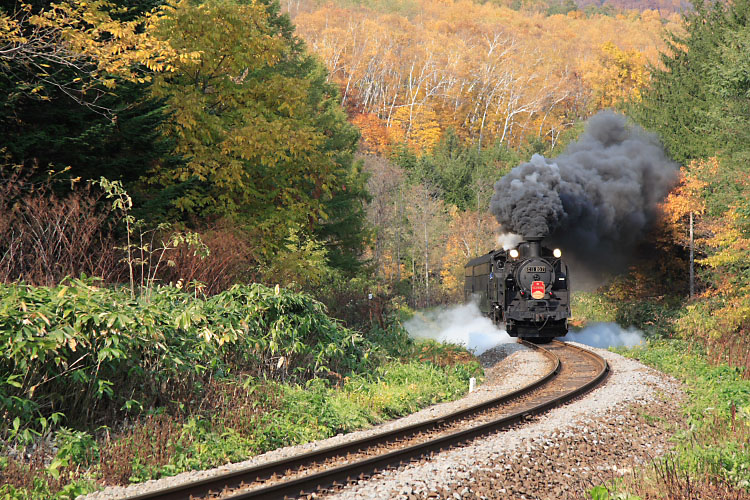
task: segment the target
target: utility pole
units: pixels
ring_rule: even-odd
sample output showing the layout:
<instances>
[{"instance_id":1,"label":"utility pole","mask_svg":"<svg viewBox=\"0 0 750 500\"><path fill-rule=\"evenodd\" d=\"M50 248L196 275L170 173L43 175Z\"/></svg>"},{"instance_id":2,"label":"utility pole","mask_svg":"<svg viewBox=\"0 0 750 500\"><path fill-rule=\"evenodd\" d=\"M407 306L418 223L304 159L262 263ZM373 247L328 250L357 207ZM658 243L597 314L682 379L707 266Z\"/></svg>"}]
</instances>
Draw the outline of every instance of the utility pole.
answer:
<instances>
[{"instance_id":1,"label":"utility pole","mask_svg":"<svg viewBox=\"0 0 750 500\"><path fill-rule=\"evenodd\" d=\"M693 212L691 211L689 215L689 237L690 241L689 248L689 295L692 300L694 293L694 247Z\"/></svg>"}]
</instances>

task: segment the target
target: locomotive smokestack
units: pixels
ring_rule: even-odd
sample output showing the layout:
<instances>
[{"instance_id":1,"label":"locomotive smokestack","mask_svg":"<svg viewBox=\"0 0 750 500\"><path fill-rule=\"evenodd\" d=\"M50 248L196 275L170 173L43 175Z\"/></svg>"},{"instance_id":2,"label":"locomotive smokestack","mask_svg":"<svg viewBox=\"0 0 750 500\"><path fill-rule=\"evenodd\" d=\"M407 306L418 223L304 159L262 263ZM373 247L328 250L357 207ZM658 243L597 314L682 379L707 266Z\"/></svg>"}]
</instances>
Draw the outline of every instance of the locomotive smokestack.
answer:
<instances>
[{"instance_id":1,"label":"locomotive smokestack","mask_svg":"<svg viewBox=\"0 0 750 500\"><path fill-rule=\"evenodd\" d=\"M541 244L542 238L535 236L528 236L524 238L528 244L529 257L541 257Z\"/></svg>"}]
</instances>

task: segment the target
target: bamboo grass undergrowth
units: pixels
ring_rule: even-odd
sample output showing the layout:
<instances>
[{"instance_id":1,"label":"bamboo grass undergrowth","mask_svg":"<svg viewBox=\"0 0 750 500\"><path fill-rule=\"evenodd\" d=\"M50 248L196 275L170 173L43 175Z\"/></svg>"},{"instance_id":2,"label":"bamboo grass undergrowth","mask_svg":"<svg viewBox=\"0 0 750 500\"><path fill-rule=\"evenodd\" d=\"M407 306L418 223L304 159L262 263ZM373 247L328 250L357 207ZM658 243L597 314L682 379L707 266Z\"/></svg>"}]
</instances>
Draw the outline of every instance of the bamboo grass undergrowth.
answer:
<instances>
[{"instance_id":1,"label":"bamboo grass undergrowth","mask_svg":"<svg viewBox=\"0 0 750 500\"><path fill-rule=\"evenodd\" d=\"M362 333L345 328L327 315L324 306L307 295L255 284L238 286L212 297L196 297L194 291L172 286L154 286L147 297L131 297L130 290L101 287L95 280L71 279L56 287L32 287L22 284L0 285L0 345L6 354L0 361L0 498L69 498L113 484L126 484L239 461L276 448L329 437L409 413L430 404L457 398L468 390L468 378L481 376L481 367L462 348L428 343L415 346L398 326Z\"/></svg>"}]
</instances>

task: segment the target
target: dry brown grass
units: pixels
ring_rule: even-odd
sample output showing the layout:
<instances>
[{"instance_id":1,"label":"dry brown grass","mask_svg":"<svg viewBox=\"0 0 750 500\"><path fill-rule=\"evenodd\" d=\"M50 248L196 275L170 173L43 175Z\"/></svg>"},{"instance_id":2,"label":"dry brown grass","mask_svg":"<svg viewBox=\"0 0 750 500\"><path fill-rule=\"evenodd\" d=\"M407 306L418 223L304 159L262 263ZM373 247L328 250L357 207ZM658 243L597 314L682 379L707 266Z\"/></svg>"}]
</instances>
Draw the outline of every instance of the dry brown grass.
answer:
<instances>
[{"instance_id":1,"label":"dry brown grass","mask_svg":"<svg viewBox=\"0 0 750 500\"><path fill-rule=\"evenodd\" d=\"M453 366L457 364L461 364L470 362L474 360L474 356L467 352L464 347L456 345L435 343L429 342L421 345L416 355L417 359L421 362L430 362L438 366Z\"/></svg>"},{"instance_id":2,"label":"dry brown grass","mask_svg":"<svg viewBox=\"0 0 750 500\"><path fill-rule=\"evenodd\" d=\"M750 332L741 329L741 332L722 335L717 338L709 338L704 340L707 353L711 362L717 365L723 363L742 369L744 378L750 378Z\"/></svg>"},{"instance_id":3,"label":"dry brown grass","mask_svg":"<svg viewBox=\"0 0 750 500\"><path fill-rule=\"evenodd\" d=\"M281 395L277 387L264 384L253 384L250 391L238 382L217 382L213 381L200 404L199 411L207 415L212 415L212 420L225 428L230 428L245 437L253 437L257 432L257 421L267 413L279 408Z\"/></svg>"},{"instance_id":4,"label":"dry brown grass","mask_svg":"<svg viewBox=\"0 0 750 500\"><path fill-rule=\"evenodd\" d=\"M677 461L673 456L668 456L661 460L654 460L651 465L623 478L622 490L627 491L629 495L633 495L645 500L745 500L750 499L750 493L740 488L735 487L716 477L696 477L687 472Z\"/></svg>"},{"instance_id":5,"label":"dry brown grass","mask_svg":"<svg viewBox=\"0 0 750 500\"><path fill-rule=\"evenodd\" d=\"M167 253L167 258L174 262L174 266L164 268L159 279L166 283L181 280L185 283L196 281L204 283L203 293L213 295L229 288L234 284L241 281L248 282L258 281L255 272L257 265L256 249L251 237L233 229L226 223L219 223L215 228L201 232L201 239L211 252L204 259L185 244Z\"/></svg>"},{"instance_id":6,"label":"dry brown grass","mask_svg":"<svg viewBox=\"0 0 750 500\"><path fill-rule=\"evenodd\" d=\"M146 416L133 424L131 428L119 434L115 439L105 438L100 448L100 461L101 481L108 485L121 485L129 483L129 479L133 474L134 458L138 457L141 466L158 468L167 464L174 455L178 440L182 440L184 444L189 444L190 436L181 434L182 425L172 416L164 414Z\"/></svg>"},{"instance_id":7,"label":"dry brown grass","mask_svg":"<svg viewBox=\"0 0 750 500\"><path fill-rule=\"evenodd\" d=\"M53 451L45 442L41 441L32 449L26 449L13 458L9 458L5 467L0 467L0 485L7 485L20 490L25 489L29 491L40 491L39 484L46 484L49 492L57 492L61 490L68 484L81 478L85 472L85 468L73 463L61 466L58 470L60 475L56 478L51 476L46 469L53 457Z\"/></svg>"},{"instance_id":8,"label":"dry brown grass","mask_svg":"<svg viewBox=\"0 0 750 500\"><path fill-rule=\"evenodd\" d=\"M77 277L84 274L101 278L106 284L127 281L127 267L123 260L125 253L122 248L125 244L118 240L116 229L119 217L101 191L92 185L60 186L50 179L39 182L33 180L34 172L12 171L10 167L4 167L6 171L0 177L0 253L0 282L24 281L35 286L53 286L69 276ZM164 257L175 265L161 266L158 278L160 283L197 281L203 284L202 292L209 295L223 291L235 283L257 281L257 258L252 236L232 228L229 223L220 221L214 227L201 231L201 238L211 251L204 259L186 244L169 251Z\"/></svg>"}]
</instances>

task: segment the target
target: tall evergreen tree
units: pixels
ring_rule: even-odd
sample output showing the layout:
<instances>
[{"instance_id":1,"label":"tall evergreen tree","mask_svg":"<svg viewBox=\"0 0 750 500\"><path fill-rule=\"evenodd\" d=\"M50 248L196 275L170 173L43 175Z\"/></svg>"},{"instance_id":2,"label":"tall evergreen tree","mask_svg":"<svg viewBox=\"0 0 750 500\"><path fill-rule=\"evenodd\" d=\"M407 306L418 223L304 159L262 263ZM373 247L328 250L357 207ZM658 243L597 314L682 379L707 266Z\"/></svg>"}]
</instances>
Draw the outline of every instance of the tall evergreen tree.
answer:
<instances>
[{"instance_id":1,"label":"tall evergreen tree","mask_svg":"<svg viewBox=\"0 0 750 500\"><path fill-rule=\"evenodd\" d=\"M133 184L158 162L172 158L172 145L160 135L159 128L165 117L163 104L158 100L149 98L148 84L122 82L115 91L109 92L97 101L107 112L98 112L80 104L56 89L47 89L45 101L15 91L16 85L10 74L5 73L0 76L0 124L4 133L3 144L13 161L28 166L36 166L43 170L70 167L68 176L89 179L103 176Z\"/></svg>"},{"instance_id":2,"label":"tall evergreen tree","mask_svg":"<svg viewBox=\"0 0 750 500\"><path fill-rule=\"evenodd\" d=\"M628 112L637 122L659 134L672 157L682 163L698 158L703 158L722 152L731 156L747 148L750 131L750 117L748 103L750 96L750 79L748 75L750 55L750 37L748 33L748 0L739 0L732 2L705 2L696 0L695 9L685 14L685 34L670 34L668 51L662 55L663 68L652 68L652 84L643 92L642 101L631 104Z\"/></svg>"},{"instance_id":3,"label":"tall evergreen tree","mask_svg":"<svg viewBox=\"0 0 750 500\"><path fill-rule=\"evenodd\" d=\"M693 160L719 156L722 167L718 173L717 186L712 196L709 212L721 213L739 194L738 178L747 177L747 163L750 159L750 27L747 22L750 15L750 0L704 3L700 0L695 3L695 10L685 14L685 35L672 35L668 52L662 56L663 69L652 68L652 85L644 91L642 101L629 105L629 114L643 126L658 133L673 158L685 165Z\"/></svg>"},{"instance_id":4,"label":"tall evergreen tree","mask_svg":"<svg viewBox=\"0 0 750 500\"><path fill-rule=\"evenodd\" d=\"M132 195L146 194L138 190L139 179L158 163L173 164L181 162L173 153L174 145L159 132L165 117L164 101L151 96L150 84L147 80L128 79L93 70L99 62L92 55L80 54L73 65L61 58L59 63L43 56L43 47L37 59L5 57L0 62L0 127L2 140L0 144L12 163L36 169L40 172L68 169L65 175L86 180L102 176L123 181ZM4 4L3 12L9 20L22 6L18 1ZM33 14L50 8L50 1L37 1L30 4ZM20 27L25 36L31 36L35 27L23 22ZM141 11L133 8L129 17L136 20ZM104 78L111 78L112 84L105 84ZM51 37L49 43L60 43ZM45 68L45 73L40 74L39 68ZM142 74L149 72L142 67Z\"/></svg>"},{"instance_id":5,"label":"tall evergreen tree","mask_svg":"<svg viewBox=\"0 0 750 500\"><path fill-rule=\"evenodd\" d=\"M442 137L430 153L418 158L408 148L398 149L392 160L404 169L412 183L424 183L448 204L455 206L460 210L485 210L495 182L511 167L520 162L520 156L501 143L497 143L491 147L480 150L474 145L463 140L450 128Z\"/></svg>"}]
</instances>

